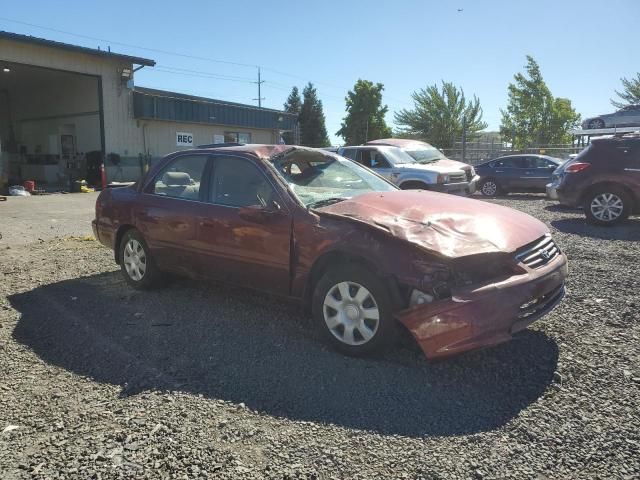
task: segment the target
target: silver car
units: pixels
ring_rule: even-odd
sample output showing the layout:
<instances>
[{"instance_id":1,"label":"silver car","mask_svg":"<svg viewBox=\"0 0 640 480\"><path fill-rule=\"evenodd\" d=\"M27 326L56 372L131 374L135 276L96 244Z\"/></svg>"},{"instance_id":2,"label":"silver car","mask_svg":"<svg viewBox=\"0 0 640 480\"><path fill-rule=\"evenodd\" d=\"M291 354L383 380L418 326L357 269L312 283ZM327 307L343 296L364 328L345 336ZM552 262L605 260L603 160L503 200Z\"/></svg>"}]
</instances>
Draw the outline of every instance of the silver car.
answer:
<instances>
[{"instance_id":1,"label":"silver car","mask_svg":"<svg viewBox=\"0 0 640 480\"><path fill-rule=\"evenodd\" d=\"M582 128L586 130L622 127L640 126L640 105L630 105L623 108L614 113L601 115L597 117L587 118L582 124Z\"/></svg>"},{"instance_id":2,"label":"silver car","mask_svg":"<svg viewBox=\"0 0 640 480\"><path fill-rule=\"evenodd\" d=\"M342 156L353 160L373 170L377 173L403 189L422 189L464 195L475 193L478 178L472 166L444 158L425 159L421 161L417 160L400 148L394 146L378 145L364 145L360 146L341 147L338 152Z\"/></svg>"}]
</instances>

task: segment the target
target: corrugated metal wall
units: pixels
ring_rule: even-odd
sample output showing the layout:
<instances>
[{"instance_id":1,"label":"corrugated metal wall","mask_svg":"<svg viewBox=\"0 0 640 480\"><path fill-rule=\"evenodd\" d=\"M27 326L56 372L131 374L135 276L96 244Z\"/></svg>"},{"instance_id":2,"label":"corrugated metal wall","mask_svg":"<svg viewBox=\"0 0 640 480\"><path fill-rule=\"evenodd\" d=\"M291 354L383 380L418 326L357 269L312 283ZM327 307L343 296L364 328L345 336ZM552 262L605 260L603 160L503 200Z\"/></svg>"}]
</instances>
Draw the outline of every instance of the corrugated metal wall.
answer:
<instances>
[{"instance_id":1,"label":"corrugated metal wall","mask_svg":"<svg viewBox=\"0 0 640 480\"><path fill-rule=\"evenodd\" d=\"M283 130L293 130L297 120L297 116L267 109L259 109L254 107L214 102L209 102L147 94L135 90L133 94L134 112L134 118L214 124L252 128Z\"/></svg>"}]
</instances>

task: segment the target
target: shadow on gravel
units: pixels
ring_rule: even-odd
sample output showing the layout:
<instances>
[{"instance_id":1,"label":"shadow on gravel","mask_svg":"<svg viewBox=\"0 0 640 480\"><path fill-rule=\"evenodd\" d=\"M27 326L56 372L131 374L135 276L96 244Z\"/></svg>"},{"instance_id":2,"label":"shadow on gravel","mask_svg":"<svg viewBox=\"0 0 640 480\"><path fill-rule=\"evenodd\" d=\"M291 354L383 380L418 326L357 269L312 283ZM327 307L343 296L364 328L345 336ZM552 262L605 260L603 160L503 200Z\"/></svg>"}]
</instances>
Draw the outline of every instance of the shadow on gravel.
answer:
<instances>
[{"instance_id":1,"label":"shadow on gravel","mask_svg":"<svg viewBox=\"0 0 640 480\"><path fill-rule=\"evenodd\" d=\"M130 291L116 271L42 286L10 298L12 305L22 314L12 336L31 349L45 361L94 380L120 386L124 397L146 390L179 390L236 403L243 402L253 410L294 420L330 423L345 427L409 436L456 435L492 430L506 423L543 394L553 377L558 357L557 343L539 331L527 331L509 344L436 363L428 363L414 347L403 348L380 359L353 359L326 349L310 328L297 307L245 291L190 281L180 281L164 290L142 293Z\"/></svg>"},{"instance_id":2,"label":"shadow on gravel","mask_svg":"<svg viewBox=\"0 0 640 480\"><path fill-rule=\"evenodd\" d=\"M564 205L557 204L553 204L545 207L545 210L552 212L565 212L578 213L582 211L583 210L579 207L572 207Z\"/></svg>"},{"instance_id":3,"label":"shadow on gravel","mask_svg":"<svg viewBox=\"0 0 640 480\"><path fill-rule=\"evenodd\" d=\"M640 219L636 218L631 218L624 222L618 225L608 227L604 226L591 225L587 223L584 218L565 218L551 221L551 225L561 232L579 235L597 239L629 241L640 241Z\"/></svg>"}]
</instances>

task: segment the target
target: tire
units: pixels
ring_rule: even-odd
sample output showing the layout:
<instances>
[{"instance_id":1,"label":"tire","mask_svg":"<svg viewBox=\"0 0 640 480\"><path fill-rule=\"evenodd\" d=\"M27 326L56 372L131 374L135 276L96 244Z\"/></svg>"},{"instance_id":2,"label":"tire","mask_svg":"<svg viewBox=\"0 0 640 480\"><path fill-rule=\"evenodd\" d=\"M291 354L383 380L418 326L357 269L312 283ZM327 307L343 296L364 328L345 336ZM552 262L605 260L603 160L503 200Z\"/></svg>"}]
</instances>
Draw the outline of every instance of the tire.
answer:
<instances>
[{"instance_id":1,"label":"tire","mask_svg":"<svg viewBox=\"0 0 640 480\"><path fill-rule=\"evenodd\" d=\"M483 196L490 197L495 197L501 193L501 189L497 181L491 178L489 178L482 181L480 185L480 191Z\"/></svg>"},{"instance_id":2,"label":"tire","mask_svg":"<svg viewBox=\"0 0 640 480\"><path fill-rule=\"evenodd\" d=\"M403 190L429 190L428 185L422 182L418 181L407 181L400 185L400 189Z\"/></svg>"},{"instance_id":3,"label":"tire","mask_svg":"<svg viewBox=\"0 0 640 480\"><path fill-rule=\"evenodd\" d=\"M583 205L587 222L595 225L610 226L617 224L627 219L630 213L632 200L629 196L623 189L614 185L612 186L605 186L595 189L588 194Z\"/></svg>"},{"instance_id":4,"label":"tire","mask_svg":"<svg viewBox=\"0 0 640 480\"><path fill-rule=\"evenodd\" d=\"M156 266L149 249L141 233L135 229L131 229L124 234L120 243L119 250L119 255L121 271L127 283L131 286L136 289L142 290L154 288L161 284L162 274Z\"/></svg>"},{"instance_id":5,"label":"tire","mask_svg":"<svg viewBox=\"0 0 640 480\"><path fill-rule=\"evenodd\" d=\"M601 119L593 119L589 121L588 125L588 129L600 129L605 128L605 122Z\"/></svg>"},{"instance_id":6,"label":"tire","mask_svg":"<svg viewBox=\"0 0 640 480\"><path fill-rule=\"evenodd\" d=\"M358 265L352 264L332 267L321 277L314 289L312 300L312 311L314 322L330 345L338 351L351 356L362 356L383 351L395 342L397 326L392 314L392 303L388 288L382 280L369 270Z\"/></svg>"}]
</instances>

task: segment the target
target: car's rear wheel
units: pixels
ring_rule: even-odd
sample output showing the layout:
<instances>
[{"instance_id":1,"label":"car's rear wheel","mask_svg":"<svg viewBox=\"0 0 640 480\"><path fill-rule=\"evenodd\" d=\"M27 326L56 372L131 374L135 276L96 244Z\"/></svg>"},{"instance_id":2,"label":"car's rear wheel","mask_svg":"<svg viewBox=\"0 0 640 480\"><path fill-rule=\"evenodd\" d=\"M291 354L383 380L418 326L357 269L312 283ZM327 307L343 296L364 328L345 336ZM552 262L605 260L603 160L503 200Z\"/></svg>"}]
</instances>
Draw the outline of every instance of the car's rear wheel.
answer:
<instances>
[{"instance_id":1,"label":"car's rear wheel","mask_svg":"<svg viewBox=\"0 0 640 480\"><path fill-rule=\"evenodd\" d=\"M493 179L487 179L482 182L480 188L482 195L489 197L493 197L498 195L501 191L501 190L497 182Z\"/></svg>"},{"instance_id":2,"label":"car's rear wheel","mask_svg":"<svg viewBox=\"0 0 640 480\"><path fill-rule=\"evenodd\" d=\"M629 216L631 205L631 200L625 191L615 186L596 189L588 195L583 206L588 223L607 226L616 224L623 221Z\"/></svg>"},{"instance_id":3,"label":"car's rear wheel","mask_svg":"<svg viewBox=\"0 0 640 480\"><path fill-rule=\"evenodd\" d=\"M122 274L129 285L137 289L148 289L158 286L161 282L161 273L158 269L155 263L148 247L141 233L134 229L130 229L124 234L120 244L119 256Z\"/></svg>"},{"instance_id":4,"label":"car's rear wheel","mask_svg":"<svg viewBox=\"0 0 640 480\"><path fill-rule=\"evenodd\" d=\"M314 320L329 343L338 350L348 355L359 356L381 351L393 343L396 333L396 324L392 314L392 304L388 290L383 281L367 269L358 265L346 265L330 268L318 282L314 290L312 307Z\"/></svg>"},{"instance_id":5,"label":"car's rear wheel","mask_svg":"<svg viewBox=\"0 0 640 480\"><path fill-rule=\"evenodd\" d=\"M588 126L589 129L600 129L605 128L605 122L601 119L593 119L589 121Z\"/></svg>"}]
</instances>

